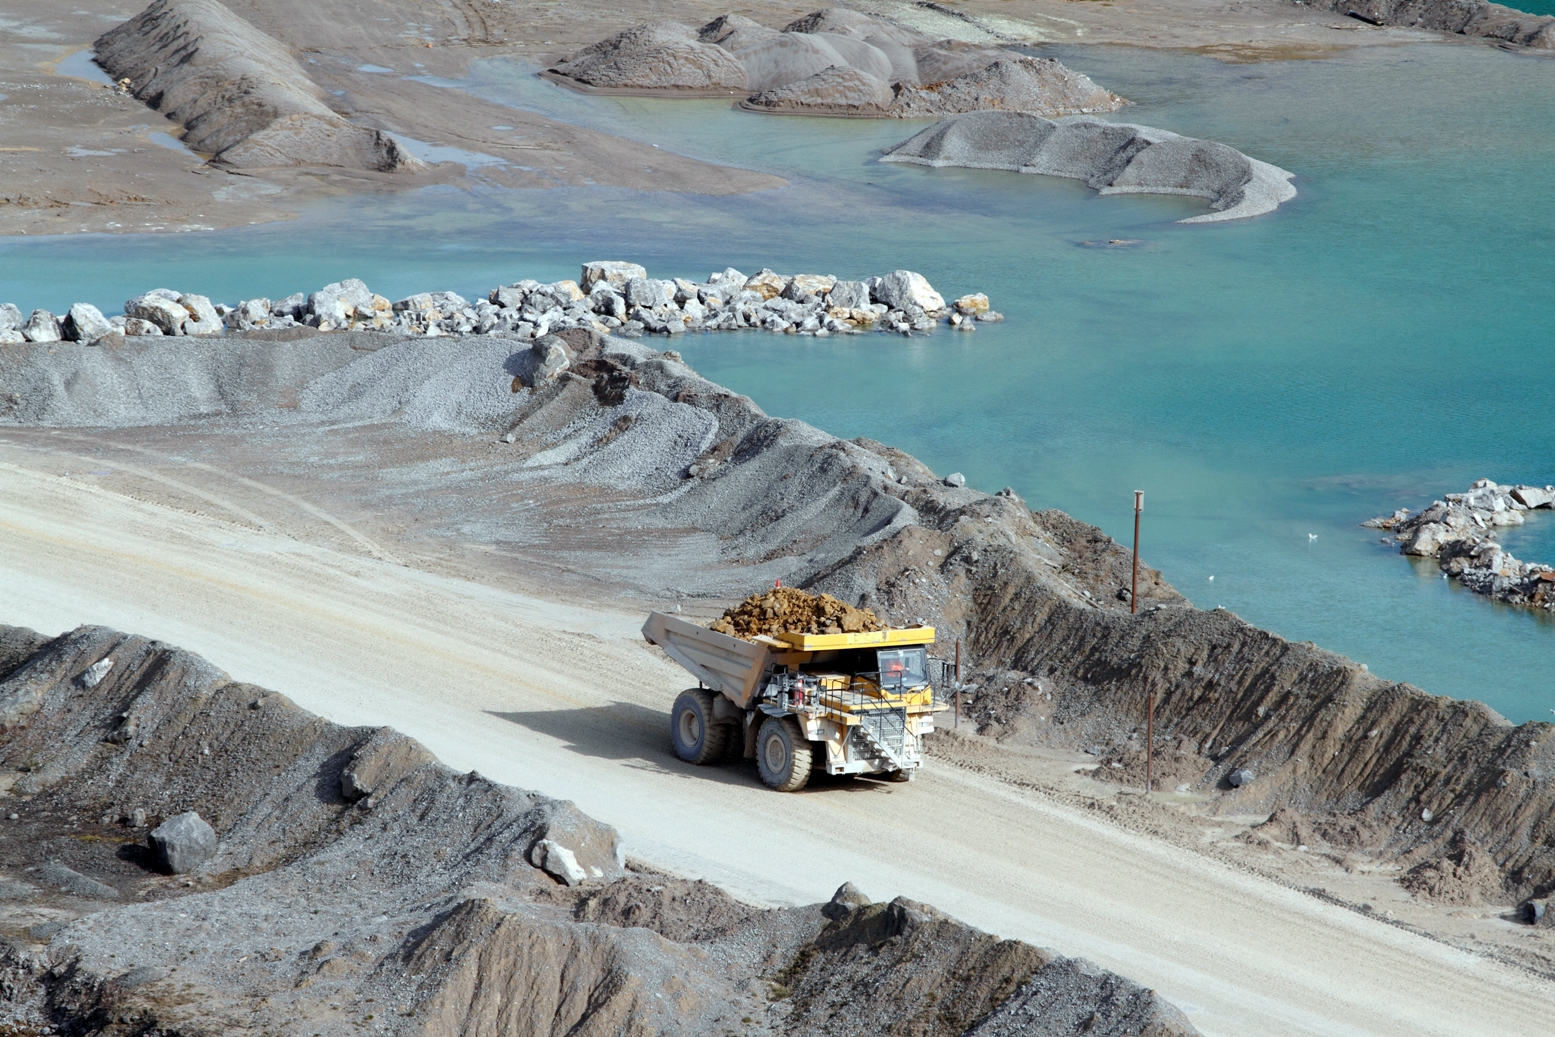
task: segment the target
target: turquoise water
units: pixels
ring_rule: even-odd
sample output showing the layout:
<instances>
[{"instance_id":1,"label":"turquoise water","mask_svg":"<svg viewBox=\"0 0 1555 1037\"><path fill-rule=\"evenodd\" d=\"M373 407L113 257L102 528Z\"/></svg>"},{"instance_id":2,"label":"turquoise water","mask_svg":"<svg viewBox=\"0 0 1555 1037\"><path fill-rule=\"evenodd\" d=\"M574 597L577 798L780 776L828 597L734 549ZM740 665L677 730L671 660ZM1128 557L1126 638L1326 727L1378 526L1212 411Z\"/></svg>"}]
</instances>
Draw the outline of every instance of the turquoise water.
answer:
<instances>
[{"instance_id":1,"label":"turquoise water","mask_svg":"<svg viewBox=\"0 0 1555 1037\"><path fill-rule=\"evenodd\" d=\"M1060 507L1126 540L1133 489L1146 490L1144 556L1200 606L1221 605L1293 639L1312 640L1437 693L1483 699L1514 719L1551 718L1551 622L1459 591L1355 523L1465 487L1475 478L1555 483L1555 359L1547 298L1555 269L1555 64L1474 44L1374 48L1333 60L1247 65L1121 49L1048 50L1137 102L1118 117L1223 141L1297 173L1298 198L1270 217L1215 227L1173 224L1203 209L1190 199L1097 196L1077 183L1001 173L878 165L874 153L917 129L914 124L757 116L713 102L610 100L571 94L501 62L483 62L460 88L681 151L790 176L790 189L722 199L591 189L533 192L432 190L319 205L298 221L219 234L0 242L0 296L59 309L81 297L116 308L128 294L159 284L229 298L307 289L357 275L387 295L444 287L471 293L521 276L572 277L583 259L634 258L658 274L700 275L728 264L860 276L902 266L920 270L947 294L983 289L1010 320L974 334L810 340L762 335L685 336L675 344L702 373L752 396L771 412L894 443L988 491L1010 484L1035 507ZM1541 514L1505 541L1518 557L1555 562L1555 514ZM1129 248L1083 247L1108 239L1137 239Z\"/></svg>"}]
</instances>

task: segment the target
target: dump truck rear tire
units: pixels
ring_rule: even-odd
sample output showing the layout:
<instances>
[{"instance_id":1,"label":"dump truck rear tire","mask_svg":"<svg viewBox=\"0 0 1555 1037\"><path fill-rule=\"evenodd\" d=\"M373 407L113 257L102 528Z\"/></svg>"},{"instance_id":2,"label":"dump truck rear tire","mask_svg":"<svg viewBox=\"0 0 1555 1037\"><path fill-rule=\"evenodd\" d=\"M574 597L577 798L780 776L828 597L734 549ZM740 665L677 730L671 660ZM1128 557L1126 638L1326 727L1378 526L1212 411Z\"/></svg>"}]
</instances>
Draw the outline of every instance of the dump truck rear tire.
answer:
<instances>
[{"instance_id":1,"label":"dump truck rear tire","mask_svg":"<svg viewBox=\"0 0 1555 1037\"><path fill-rule=\"evenodd\" d=\"M713 693L699 689L688 689L677 697L672 711L671 730L675 754L685 761L700 765L719 762L723 757L729 730L728 725L714 721Z\"/></svg>"},{"instance_id":2,"label":"dump truck rear tire","mask_svg":"<svg viewBox=\"0 0 1555 1037\"><path fill-rule=\"evenodd\" d=\"M762 781L777 792L794 792L804 787L810 776L812 764L812 749L792 717L769 717L760 728L757 745L757 763Z\"/></svg>"}]
</instances>

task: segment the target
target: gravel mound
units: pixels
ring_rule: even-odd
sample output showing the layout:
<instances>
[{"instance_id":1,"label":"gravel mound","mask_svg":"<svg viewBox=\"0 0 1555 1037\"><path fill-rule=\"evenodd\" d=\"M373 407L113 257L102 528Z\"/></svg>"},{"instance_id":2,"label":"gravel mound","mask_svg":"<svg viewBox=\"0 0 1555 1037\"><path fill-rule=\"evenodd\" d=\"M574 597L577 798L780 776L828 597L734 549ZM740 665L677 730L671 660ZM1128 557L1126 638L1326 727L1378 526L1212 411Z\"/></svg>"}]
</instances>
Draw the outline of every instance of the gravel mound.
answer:
<instances>
[{"instance_id":1,"label":"gravel mound","mask_svg":"<svg viewBox=\"0 0 1555 1037\"><path fill-rule=\"evenodd\" d=\"M311 382L299 394L298 415L347 422L378 422L392 418L416 427L452 431L488 431L503 427L513 408L511 358L528 344L492 335L466 338L396 339L372 353L359 355L348 365L331 370Z\"/></svg>"},{"instance_id":2,"label":"gravel mound","mask_svg":"<svg viewBox=\"0 0 1555 1037\"><path fill-rule=\"evenodd\" d=\"M185 126L184 140L192 150L213 156L213 162L232 167L335 166L387 172L418 172L428 168L385 133L352 124L328 108L324 94L282 44L252 26L216 0L156 0L140 14L105 34L96 43L97 61L116 79L128 79L134 96Z\"/></svg>"},{"instance_id":3,"label":"gravel mound","mask_svg":"<svg viewBox=\"0 0 1555 1037\"><path fill-rule=\"evenodd\" d=\"M880 161L1015 171L1080 179L1101 193L1144 193L1186 195L1208 199L1212 213L1179 221L1186 223L1223 221L1268 213L1297 194L1288 181L1294 174L1251 158L1227 146L1142 126L1112 123L1083 115L1050 120L1030 113L982 111L950 117L888 150Z\"/></svg>"},{"instance_id":4,"label":"gravel mound","mask_svg":"<svg viewBox=\"0 0 1555 1037\"><path fill-rule=\"evenodd\" d=\"M241 415L296 406L298 392L314 379L366 355L353 346L377 347L383 338L347 333L292 341L254 343L227 337L197 340L150 337L125 338L118 348L57 349L53 354L33 345L0 346L0 424L61 427L77 426L120 427L155 425L215 415Z\"/></svg>"},{"instance_id":5,"label":"gravel mound","mask_svg":"<svg viewBox=\"0 0 1555 1037\"><path fill-rule=\"evenodd\" d=\"M828 594L811 594L796 588L779 587L764 593L752 595L738 605L726 610L722 617L710 624L710 629L733 636L749 639L758 635L774 636L784 632L815 634L853 633L886 629L872 610L855 608Z\"/></svg>"},{"instance_id":6,"label":"gravel mound","mask_svg":"<svg viewBox=\"0 0 1555 1037\"><path fill-rule=\"evenodd\" d=\"M951 77L938 78L919 88L903 88L893 102L892 113L901 117L934 117L992 109L1030 112L1046 116L1117 111L1124 103L1121 98L1054 60L1010 56Z\"/></svg>"},{"instance_id":7,"label":"gravel mound","mask_svg":"<svg viewBox=\"0 0 1555 1037\"><path fill-rule=\"evenodd\" d=\"M882 117L921 117L987 108L1028 109L1050 114L1118 110L1126 101L1054 61L1031 59L999 48L946 39L940 41L879 16L831 7L796 20L779 31L738 15L725 14L696 30L675 22L655 22L634 27L582 50L548 72L555 77L593 87L629 91L751 93L741 105L754 110Z\"/></svg>"},{"instance_id":8,"label":"gravel mound","mask_svg":"<svg viewBox=\"0 0 1555 1037\"><path fill-rule=\"evenodd\" d=\"M656 22L633 27L584 49L550 71L593 87L636 90L708 91L722 93L747 89L746 68L723 48L702 42L694 29L675 22Z\"/></svg>"},{"instance_id":9,"label":"gravel mound","mask_svg":"<svg viewBox=\"0 0 1555 1037\"><path fill-rule=\"evenodd\" d=\"M812 76L755 94L746 101L748 107L775 110L790 109L794 110L847 109L851 111L876 110L883 112L894 98L894 93L887 82L862 70L849 66L832 65Z\"/></svg>"}]
</instances>

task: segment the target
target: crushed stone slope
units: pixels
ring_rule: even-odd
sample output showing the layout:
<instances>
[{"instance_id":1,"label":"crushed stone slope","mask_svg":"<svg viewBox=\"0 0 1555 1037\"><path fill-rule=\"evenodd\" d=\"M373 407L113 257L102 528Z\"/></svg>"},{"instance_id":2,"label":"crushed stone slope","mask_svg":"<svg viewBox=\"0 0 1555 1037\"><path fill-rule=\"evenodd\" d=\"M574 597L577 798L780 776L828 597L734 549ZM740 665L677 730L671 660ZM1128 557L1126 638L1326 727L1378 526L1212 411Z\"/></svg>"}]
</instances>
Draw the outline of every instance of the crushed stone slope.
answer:
<instances>
[{"instance_id":1,"label":"crushed stone slope","mask_svg":"<svg viewBox=\"0 0 1555 1037\"><path fill-rule=\"evenodd\" d=\"M71 1032L347 1034L367 1023L383 1033L559 1036L567 1033L725 1034L737 1018L759 1033L956 1034L1019 1017L1026 1033L1189 1036L1197 1032L1153 993L1083 961L988 936L910 900L876 905L845 889L831 905L772 910L749 907L707 884L624 871L615 834L564 803L451 771L398 732L332 725L265 689L234 683L197 655L95 626L50 639L0 626L0 770L17 814L10 835L44 848L73 839L75 892L57 893L8 876L0 923L7 944L0 961L9 1026L60 1026ZM221 839L216 856L185 876L160 876L137 844L143 828L188 808L200 811ZM567 847L583 872L565 883L530 863L541 839ZM931 989L944 995L937 1009L920 996Z\"/></svg>"}]
</instances>

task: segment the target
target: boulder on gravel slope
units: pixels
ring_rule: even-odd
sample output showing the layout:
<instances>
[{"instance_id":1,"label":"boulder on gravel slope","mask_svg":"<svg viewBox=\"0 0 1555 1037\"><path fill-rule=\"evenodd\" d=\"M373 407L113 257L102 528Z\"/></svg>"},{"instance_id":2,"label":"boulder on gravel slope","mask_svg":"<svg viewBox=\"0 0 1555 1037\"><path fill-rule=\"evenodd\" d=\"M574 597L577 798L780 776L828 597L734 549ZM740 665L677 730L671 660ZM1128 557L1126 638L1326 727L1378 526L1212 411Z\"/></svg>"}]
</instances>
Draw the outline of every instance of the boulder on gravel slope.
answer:
<instances>
[{"instance_id":1,"label":"boulder on gravel slope","mask_svg":"<svg viewBox=\"0 0 1555 1037\"><path fill-rule=\"evenodd\" d=\"M148 842L160 867L170 874L183 874L193 870L213 857L217 849L217 837L211 826L195 811L187 811L167 820L149 833Z\"/></svg>"}]
</instances>

